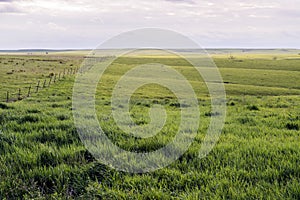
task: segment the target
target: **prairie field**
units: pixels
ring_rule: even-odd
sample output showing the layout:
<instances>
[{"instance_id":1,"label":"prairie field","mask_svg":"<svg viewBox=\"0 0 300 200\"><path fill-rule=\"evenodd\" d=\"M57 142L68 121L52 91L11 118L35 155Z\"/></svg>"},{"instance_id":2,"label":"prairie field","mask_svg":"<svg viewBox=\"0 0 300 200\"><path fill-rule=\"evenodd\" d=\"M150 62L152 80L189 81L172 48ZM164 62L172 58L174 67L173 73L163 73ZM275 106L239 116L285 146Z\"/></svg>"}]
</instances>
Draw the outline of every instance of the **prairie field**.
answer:
<instances>
[{"instance_id":1,"label":"prairie field","mask_svg":"<svg viewBox=\"0 0 300 200\"><path fill-rule=\"evenodd\" d=\"M175 57L161 56L151 56L122 57L115 60L105 72L97 86L95 106L99 122L104 132L113 143L128 151L139 152L154 151L166 145L174 138L180 119L180 109L176 96L167 88L154 84L145 85L137 90L130 99L130 113L134 122L139 125L146 125L150 123L149 110L154 104L160 104L166 109L167 119L164 127L158 134L149 138L137 138L124 132L118 128L112 116L111 100L112 92L121 76L138 64L149 63L161 63L171 67L186 77L196 93L200 111L200 124L194 141L185 153L170 165L154 172L135 174L118 171L97 161L82 143L74 123L72 99L73 87L76 76L74 70L80 68L87 51L57 52L42 53L29 55L25 53L0 53L0 199L191 199L300 199L300 50L267 50L261 51L219 50L208 51L221 73L226 91L227 114L225 124L217 144L206 157L199 159L198 153L207 130L211 118L218 113L212 113L210 97L205 83L200 75L187 63ZM55 83L48 84L50 79L59 74ZM37 92L35 87L39 80L41 84ZM28 96L29 86L33 88ZM67 74L71 69L74 73Z\"/></svg>"}]
</instances>

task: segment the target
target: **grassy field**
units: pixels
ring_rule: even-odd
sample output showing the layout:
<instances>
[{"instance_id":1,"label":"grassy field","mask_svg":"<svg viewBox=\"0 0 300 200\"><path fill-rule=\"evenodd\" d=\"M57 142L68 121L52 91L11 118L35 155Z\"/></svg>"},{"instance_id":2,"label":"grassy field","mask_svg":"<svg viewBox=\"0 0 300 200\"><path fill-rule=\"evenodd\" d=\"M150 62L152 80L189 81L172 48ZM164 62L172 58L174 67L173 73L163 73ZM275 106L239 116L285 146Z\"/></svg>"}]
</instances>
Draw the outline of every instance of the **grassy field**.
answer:
<instances>
[{"instance_id":1,"label":"grassy field","mask_svg":"<svg viewBox=\"0 0 300 200\"><path fill-rule=\"evenodd\" d=\"M110 101L112 89L122 75L136 64L155 62L168 64L187 77L197 94L200 109L201 123L195 139L188 151L170 166L150 173L140 174L133 174L117 171L97 162L82 144L75 127L72 112L72 92L75 76L67 76L49 87L44 88L21 101L4 103L6 91L16 92L19 88L46 78L52 73L60 72L66 69L79 67L84 57L82 52L69 52L49 53L49 55L0 55L0 127L0 199L64 199L68 198L89 199L243 199L300 199L300 58L299 51L284 52L280 51L254 52L227 51L221 52L211 50L212 56L222 75L227 93L227 116L224 128L217 144L207 157L199 160L198 152L205 135L211 116L210 101L207 89L202 79L187 63L172 57L150 57L120 58L108 68L97 88L96 99L96 107L98 118L106 135L116 144L124 149L137 152L153 151L166 145L174 136L180 111L176 97L167 89L157 85L147 85L137 90L131 99L131 116L137 124L149 124L148 109L156 102L166 107L168 118L165 126L156 136L146 139L138 139L121 131L116 125L111 115Z\"/></svg>"}]
</instances>

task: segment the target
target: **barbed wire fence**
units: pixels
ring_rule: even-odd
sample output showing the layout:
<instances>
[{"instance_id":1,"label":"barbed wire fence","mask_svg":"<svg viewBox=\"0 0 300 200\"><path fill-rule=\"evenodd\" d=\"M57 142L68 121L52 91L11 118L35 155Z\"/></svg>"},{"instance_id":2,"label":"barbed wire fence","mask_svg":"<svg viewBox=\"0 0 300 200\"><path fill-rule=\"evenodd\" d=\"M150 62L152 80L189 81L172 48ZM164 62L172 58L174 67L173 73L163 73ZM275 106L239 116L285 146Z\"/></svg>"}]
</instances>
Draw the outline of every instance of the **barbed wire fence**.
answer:
<instances>
[{"instance_id":1,"label":"barbed wire fence","mask_svg":"<svg viewBox=\"0 0 300 200\"><path fill-rule=\"evenodd\" d=\"M24 87L20 87L13 91L14 90L7 90L4 94L0 96L0 102L10 103L18 101L20 101L31 96L31 94L38 93L42 90L42 89L52 87L50 86L54 84L65 79L66 76L75 75L78 71L79 68L65 68L63 71L54 73L54 72L49 74L47 78L42 79L38 79L37 82L33 82L30 84Z\"/></svg>"}]
</instances>

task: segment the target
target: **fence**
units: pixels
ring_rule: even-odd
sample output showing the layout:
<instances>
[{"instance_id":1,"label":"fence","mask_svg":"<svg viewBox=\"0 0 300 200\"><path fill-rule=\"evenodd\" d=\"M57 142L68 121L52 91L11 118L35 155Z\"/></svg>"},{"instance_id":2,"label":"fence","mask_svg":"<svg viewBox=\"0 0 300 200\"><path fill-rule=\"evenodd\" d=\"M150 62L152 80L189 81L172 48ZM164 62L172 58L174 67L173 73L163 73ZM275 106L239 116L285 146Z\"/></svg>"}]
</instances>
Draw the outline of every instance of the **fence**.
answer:
<instances>
[{"instance_id":1,"label":"fence","mask_svg":"<svg viewBox=\"0 0 300 200\"><path fill-rule=\"evenodd\" d=\"M69 69L64 69L63 72L55 73L51 73L47 78L38 80L35 84L31 84L26 87L21 87L17 89L14 92L10 91L6 91L5 96L5 98L0 99L0 102L4 102L8 103L12 102L19 101L28 97L30 97L30 95L34 93L38 93L40 91L44 88L50 87L51 85L56 83L56 82L60 81L69 75L74 75L78 72L78 68L67 68Z\"/></svg>"}]
</instances>

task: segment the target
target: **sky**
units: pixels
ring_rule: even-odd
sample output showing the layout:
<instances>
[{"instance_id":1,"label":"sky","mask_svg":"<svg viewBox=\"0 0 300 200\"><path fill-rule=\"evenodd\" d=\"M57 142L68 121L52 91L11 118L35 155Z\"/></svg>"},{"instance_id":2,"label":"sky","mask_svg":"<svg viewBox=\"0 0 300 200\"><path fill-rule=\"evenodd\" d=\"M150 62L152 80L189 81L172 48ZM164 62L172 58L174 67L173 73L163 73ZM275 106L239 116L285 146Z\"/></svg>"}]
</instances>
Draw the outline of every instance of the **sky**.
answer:
<instances>
[{"instance_id":1,"label":"sky","mask_svg":"<svg viewBox=\"0 0 300 200\"><path fill-rule=\"evenodd\" d=\"M188 37L195 41L203 48L300 48L300 0L225 0L213 0L209 1L203 0L22 0L0 0L0 49L78 49L92 49L114 36L124 32L142 28L160 28L175 31Z\"/></svg>"}]
</instances>

